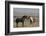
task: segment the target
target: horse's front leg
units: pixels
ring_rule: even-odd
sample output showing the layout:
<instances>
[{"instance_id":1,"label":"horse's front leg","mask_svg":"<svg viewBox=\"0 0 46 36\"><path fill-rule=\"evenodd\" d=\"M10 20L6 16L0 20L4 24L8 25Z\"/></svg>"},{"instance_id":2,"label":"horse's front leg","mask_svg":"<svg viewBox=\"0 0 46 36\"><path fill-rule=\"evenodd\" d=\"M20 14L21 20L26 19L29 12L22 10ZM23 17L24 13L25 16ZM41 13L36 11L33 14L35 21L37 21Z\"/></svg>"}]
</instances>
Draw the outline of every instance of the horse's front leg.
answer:
<instances>
[{"instance_id":1,"label":"horse's front leg","mask_svg":"<svg viewBox=\"0 0 46 36\"><path fill-rule=\"evenodd\" d=\"M32 20L30 18L30 24L32 24Z\"/></svg>"},{"instance_id":2,"label":"horse's front leg","mask_svg":"<svg viewBox=\"0 0 46 36\"><path fill-rule=\"evenodd\" d=\"M22 22L22 27L24 27L24 22Z\"/></svg>"}]
</instances>

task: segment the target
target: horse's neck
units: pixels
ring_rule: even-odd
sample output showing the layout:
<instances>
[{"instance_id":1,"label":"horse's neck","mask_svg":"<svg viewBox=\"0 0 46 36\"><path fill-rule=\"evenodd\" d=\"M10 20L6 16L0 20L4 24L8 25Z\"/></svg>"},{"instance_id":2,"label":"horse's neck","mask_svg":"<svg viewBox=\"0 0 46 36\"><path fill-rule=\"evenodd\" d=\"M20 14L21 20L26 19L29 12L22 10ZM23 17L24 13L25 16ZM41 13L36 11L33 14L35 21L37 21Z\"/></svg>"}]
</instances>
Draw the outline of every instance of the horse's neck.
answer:
<instances>
[{"instance_id":1,"label":"horse's neck","mask_svg":"<svg viewBox=\"0 0 46 36\"><path fill-rule=\"evenodd\" d=\"M21 19L25 20L25 18L23 16Z\"/></svg>"},{"instance_id":2,"label":"horse's neck","mask_svg":"<svg viewBox=\"0 0 46 36\"><path fill-rule=\"evenodd\" d=\"M33 17L30 17L30 19L33 19Z\"/></svg>"},{"instance_id":3,"label":"horse's neck","mask_svg":"<svg viewBox=\"0 0 46 36\"><path fill-rule=\"evenodd\" d=\"M23 19L25 18L20 18Z\"/></svg>"}]
</instances>

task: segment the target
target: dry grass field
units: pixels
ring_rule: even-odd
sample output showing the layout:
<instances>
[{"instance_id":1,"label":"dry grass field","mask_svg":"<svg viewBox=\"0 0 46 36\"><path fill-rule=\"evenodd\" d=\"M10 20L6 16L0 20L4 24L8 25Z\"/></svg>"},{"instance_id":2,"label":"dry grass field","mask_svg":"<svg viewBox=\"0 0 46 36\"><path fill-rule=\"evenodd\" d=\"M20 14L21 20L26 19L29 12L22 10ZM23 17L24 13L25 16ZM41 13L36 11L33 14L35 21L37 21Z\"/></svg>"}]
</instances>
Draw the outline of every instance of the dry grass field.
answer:
<instances>
[{"instance_id":1,"label":"dry grass field","mask_svg":"<svg viewBox=\"0 0 46 36\"><path fill-rule=\"evenodd\" d=\"M24 27L38 27L39 25L39 17L33 17L34 21L34 22L30 24L30 23L29 19L24 21ZM20 21L18 24L18 28L19 28L22 27L22 23ZM13 23L14 28L17 28L16 26L16 22ZM15 18L14 19L15 21Z\"/></svg>"}]
</instances>

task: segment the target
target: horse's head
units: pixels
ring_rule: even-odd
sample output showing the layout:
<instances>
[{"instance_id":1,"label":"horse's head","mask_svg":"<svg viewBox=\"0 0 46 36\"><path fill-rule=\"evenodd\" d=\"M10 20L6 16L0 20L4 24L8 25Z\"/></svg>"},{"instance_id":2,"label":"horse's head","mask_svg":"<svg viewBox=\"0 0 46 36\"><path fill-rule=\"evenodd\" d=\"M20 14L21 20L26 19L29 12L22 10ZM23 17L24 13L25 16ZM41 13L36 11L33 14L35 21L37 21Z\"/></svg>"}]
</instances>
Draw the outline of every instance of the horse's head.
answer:
<instances>
[{"instance_id":1,"label":"horse's head","mask_svg":"<svg viewBox=\"0 0 46 36\"><path fill-rule=\"evenodd\" d=\"M31 16L28 16L27 19L30 19Z\"/></svg>"},{"instance_id":2,"label":"horse's head","mask_svg":"<svg viewBox=\"0 0 46 36\"><path fill-rule=\"evenodd\" d=\"M27 16L25 15L21 18L26 19L27 19Z\"/></svg>"}]
</instances>

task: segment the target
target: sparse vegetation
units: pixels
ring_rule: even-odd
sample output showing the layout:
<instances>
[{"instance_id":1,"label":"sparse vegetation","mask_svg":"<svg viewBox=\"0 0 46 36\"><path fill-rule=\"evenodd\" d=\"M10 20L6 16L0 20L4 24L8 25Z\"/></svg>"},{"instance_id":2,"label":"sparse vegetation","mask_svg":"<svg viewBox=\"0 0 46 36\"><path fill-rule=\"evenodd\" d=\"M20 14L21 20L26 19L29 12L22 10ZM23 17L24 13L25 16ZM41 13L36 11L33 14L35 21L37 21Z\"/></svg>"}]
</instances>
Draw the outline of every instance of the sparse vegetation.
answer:
<instances>
[{"instance_id":1,"label":"sparse vegetation","mask_svg":"<svg viewBox=\"0 0 46 36\"><path fill-rule=\"evenodd\" d=\"M34 22L30 24L30 23L29 19L24 21L24 27L38 27L39 25L39 17L35 16L35 18L33 15ZM16 24L15 19L17 18L14 18L14 23L13 24L14 28L16 28ZM19 21L18 28L21 27L22 27L22 23L20 22Z\"/></svg>"}]
</instances>

